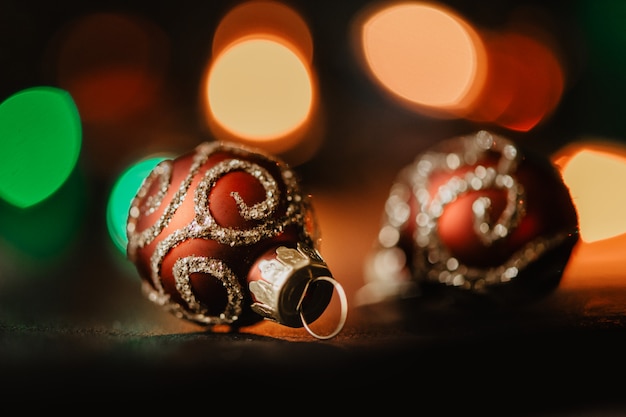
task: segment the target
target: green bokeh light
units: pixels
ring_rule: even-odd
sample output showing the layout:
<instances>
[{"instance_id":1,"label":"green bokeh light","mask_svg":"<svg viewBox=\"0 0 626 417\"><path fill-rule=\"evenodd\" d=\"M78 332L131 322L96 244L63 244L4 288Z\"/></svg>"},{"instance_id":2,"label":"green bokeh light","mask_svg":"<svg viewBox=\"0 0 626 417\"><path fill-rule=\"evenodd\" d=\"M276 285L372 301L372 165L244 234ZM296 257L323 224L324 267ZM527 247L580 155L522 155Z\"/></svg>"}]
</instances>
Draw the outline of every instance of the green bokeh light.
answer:
<instances>
[{"instance_id":1,"label":"green bokeh light","mask_svg":"<svg viewBox=\"0 0 626 417\"><path fill-rule=\"evenodd\" d=\"M82 131L79 113L73 100L68 92L54 87L33 87L16 93L0 104L0 198L17 207L24 208L32 206L46 199L61 187L75 167L80 153L82 137Z\"/></svg>"},{"instance_id":2,"label":"green bokeh light","mask_svg":"<svg viewBox=\"0 0 626 417\"><path fill-rule=\"evenodd\" d=\"M61 259L67 257L82 232L87 208L85 179L82 172L75 168L65 183L45 201L27 208L19 208L0 199L0 243L6 244L11 250L12 259L6 262L20 260L20 268L32 268L44 267ZM2 264L2 257L9 254L3 251L0 255L0 264Z\"/></svg>"},{"instance_id":3,"label":"green bokeh light","mask_svg":"<svg viewBox=\"0 0 626 417\"><path fill-rule=\"evenodd\" d=\"M578 14L582 28L585 32L589 56L587 64L594 71L612 72L620 77L626 67L626 56L623 52L626 45L626 32L624 25L626 18L626 3L622 0L607 0L603 1L581 0L578 4Z\"/></svg>"},{"instance_id":4,"label":"green bokeh light","mask_svg":"<svg viewBox=\"0 0 626 417\"><path fill-rule=\"evenodd\" d=\"M568 101L576 105L577 117L566 120L569 128L578 131L591 132L596 135L608 137L624 137L626 133L626 119L624 115L624 98L626 94L626 41L626 2L619 0L596 1L592 0L579 0L573 4L583 41L581 47L584 66L581 76L571 94L578 94Z\"/></svg>"},{"instance_id":5,"label":"green bokeh light","mask_svg":"<svg viewBox=\"0 0 626 417\"><path fill-rule=\"evenodd\" d=\"M144 180L150 173L155 166L162 161L172 157L164 156L154 156L142 160L132 165L121 174L116 181L109 196L106 213L107 230L114 245L125 255L128 241L126 233L126 225L131 203L138 191Z\"/></svg>"}]
</instances>

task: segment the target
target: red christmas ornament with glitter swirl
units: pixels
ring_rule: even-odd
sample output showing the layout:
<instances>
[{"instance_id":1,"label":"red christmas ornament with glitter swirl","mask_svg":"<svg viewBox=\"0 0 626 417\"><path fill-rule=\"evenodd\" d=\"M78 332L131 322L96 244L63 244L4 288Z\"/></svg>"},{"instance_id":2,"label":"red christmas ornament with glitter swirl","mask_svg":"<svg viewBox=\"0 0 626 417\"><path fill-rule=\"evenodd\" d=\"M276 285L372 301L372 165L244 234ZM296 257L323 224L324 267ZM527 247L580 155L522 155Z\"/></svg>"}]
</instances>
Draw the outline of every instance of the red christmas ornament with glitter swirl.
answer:
<instances>
[{"instance_id":1,"label":"red christmas ornament with glitter swirl","mask_svg":"<svg viewBox=\"0 0 626 417\"><path fill-rule=\"evenodd\" d=\"M386 201L382 225L373 251L366 261L366 283L357 294L363 304L387 298L405 298L447 289L455 294L488 296L499 301L524 300L547 292L558 285L564 268L579 237L577 213L568 190L559 173L548 159L525 151L513 141L486 131L480 131L475 134L444 140L419 155L399 173Z\"/></svg>"},{"instance_id":2,"label":"red christmas ornament with glitter swirl","mask_svg":"<svg viewBox=\"0 0 626 417\"><path fill-rule=\"evenodd\" d=\"M335 281L318 251L320 236L310 199L302 193L295 173L282 161L259 151L224 142L204 142L189 153L157 165L145 180L131 204L127 226L129 259L134 263L142 280L144 292L149 299L179 317L206 326L224 324L236 327L251 325L267 319L292 327L306 327L315 337L326 338L312 332L308 325L320 317L328 305L335 289L345 304L345 296L339 283ZM333 337L343 326L346 307L342 305L342 316L336 331L326 337Z\"/></svg>"}]
</instances>

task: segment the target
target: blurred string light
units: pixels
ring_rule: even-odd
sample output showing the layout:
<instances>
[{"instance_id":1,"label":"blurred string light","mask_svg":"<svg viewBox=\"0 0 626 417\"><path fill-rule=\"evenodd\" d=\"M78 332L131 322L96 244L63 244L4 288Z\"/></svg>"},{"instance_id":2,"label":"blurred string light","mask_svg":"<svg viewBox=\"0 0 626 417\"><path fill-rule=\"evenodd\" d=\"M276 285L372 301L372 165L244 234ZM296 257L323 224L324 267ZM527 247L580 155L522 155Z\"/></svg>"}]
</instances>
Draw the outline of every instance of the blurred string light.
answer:
<instances>
[{"instance_id":1,"label":"blurred string light","mask_svg":"<svg viewBox=\"0 0 626 417\"><path fill-rule=\"evenodd\" d=\"M626 205L626 194L622 192L621 185L626 177L626 145L620 140L615 140L586 137L565 146L553 155L553 161L561 172L565 183L569 188L579 217L580 241L564 272L561 287L597 286L599 282L607 286L614 284L623 285L623 272L626 265L624 254L626 247L626 217L623 212Z\"/></svg>"},{"instance_id":2,"label":"blurred string light","mask_svg":"<svg viewBox=\"0 0 626 417\"><path fill-rule=\"evenodd\" d=\"M613 137L622 137L626 135L626 119L624 115L624 97L626 93L626 84L624 75L626 71L626 32L625 28L626 16L626 2L619 0L606 0L602 1L584 0L578 0L571 5L577 16L577 21L584 35L584 42L580 46L585 55L585 70L587 75L578 87L577 91L581 92L581 116L577 122L584 123L584 129L590 131Z\"/></svg>"},{"instance_id":3,"label":"blurred string light","mask_svg":"<svg viewBox=\"0 0 626 417\"><path fill-rule=\"evenodd\" d=\"M26 89L13 95L0 104L0 198L20 208L26 208L37 204L46 199L61 187L74 169L81 151L82 135L81 121L74 101L67 91L52 87L43 86Z\"/></svg>"},{"instance_id":4,"label":"blurred string light","mask_svg":"<svg viewBox=\"0 0 626 417\"><path fill-rule=\"evenodd\" d=\"M557 106L564 90L564 77L562 65L547 34L537 35L537 31L518 28L498 32L479 29L449 7L433 2L404 1L400 2L374 4L364 9L356 16L353 27L353 45L362 67L376 85L398 103L416 112L439 118L463 118L477 122L493 124L517 131L528 131L548 117Z\"/></svg>"},{"instance_id":5,"label":"blurred string light","mask_svg":"<svg viewBox=\"0 0 626 417\"><path fill-rule=\"evenodd\" d=\"M582 140L566 146L553 156L553 160L562 173L563 179L568 186L578 212L581 238L586 242L593 242L614 237L626 233L626 217L623 212L626 205L626 193L620 191L620 185L626 177L626 146L618 141Z\"/></svg>"},{"instance_id":6,"label":"blurred string light","mask_svg":"<svg viewBox=\"0 0 626 417\"><path fill-rule=\"evenodd\" d=\"M295 10L279 2L261 0L245 2L231 9L221 20L215 31L211 59L206 68L201 96L205 119L208 127L218 139L229 140L261 148L270 153L279 154L291 164L298 164L310 158L319 147L321 122L318 104L318 96L315 72L312 65L313 43L307 24Z\"/></svg>"},{"instance_id":7,"label":"blurred string light","mask_svg":"<svg viewBox=\"0 0 626 417\"><path fill-rule=\"evenodd\" d=\"M155 148L162 149L163 143L155 143L155 135L164 136L160 124L170 116L162 107L163 99L162 95L169 62L169 39L159 26L142 16L113 12L95 12L78 16L64 24L50 40L46 53L46 69L50 78L72 95L80 112L86 137L83 150L85 165L93 172L107 177L120 169L125 161L120 155L134 155Z\"/></svg>"},{"instance_id":8,"label":"blurred string light","mask_svg":"<svg viewBox=\"0 0 626 417\"><path fill-rule=\"evenodd\" d=\"M359 32L358 41L363 53L364 63L377 84L402 100L404 104L426 111L432 109L453 112L464 109L473 99L485 77L485 53L483 45L474 29L461 18L450 10L434 4L405 2L384 5L372 10L363 11L363 20L357 28Z\"/></svg>"},{"instance_id":9,"label":"blurred string light","mask_svg":"<svg viewBox=\"0 0 626 417\"><path fill-rule=\"evenodd\" d=\"M27 276L29 271L35 271L46 268L65 259L73 246L78 240L84 224L84 220L87 207L86 186L82 172L77 167L60 188L53 194L42 202L27 208L20 208L0 200L0 276L9 276L2 273L4 268L15 269L19 277Z\"/></svg>"},{"instance_id":10,"label":"blurred string light","mask_svg":"<svg viewBox=\"0 0 626 417\"><path fill-rule=\"evenodd\" d=\"M39 86L19 91L0 104L0 265L12 264L21 271L19 275L26 275L27 271L57 260L77 237L80 230L85 206L84 184L77 163L81 151L82 137L81 121L75 103L67 91L55 87Z\"/></svg>"},{"instance_id":11,"label":"blurred string light","mask_svg":"<svg viewBox=\"0 0 626 417\"><path fill-rule=\"evenodd\" d=\"M560 61L547 41L548 36L538 37L537 35L515 30L510 30L497 33L483 32L489 58L487 63L488 77L480 96L464 116L473 121L492 123L516 131L528 131L549 117L559 104L565 88L565 75Z\"/></svg>"},{"instance_id":12,"label":"blurred string light","mask_svg":"<svg viewBox=\"0 0 626 417\"><path fill-rule=\"evenodd\" d=\"M76 101L84 123L118 123L128 118L146 111L155 102L164 76L164 63L167 59L167 40L159 28L148 20L125 14L100 12L83 16L73 21L60 31L51 46L51 60L55 65L55 73L58 84L70 92Z\"/></svg>"},{"instance_id":13,"label":"blurred string light","mask_svg":"<svg viewBox=\"0 0 626 417\"><path fill-rule=\"evenodd\" d=\"M112 242L117 249L125 256L128 242L126 231L126 226L131 203L141 186L144 180L158 163L164 160L173 158L173 155L153 155L142 159L130 165L116 180L112 188L108 198L106 212L106 223L108 232Z\"/></svg>"}]
</instances>

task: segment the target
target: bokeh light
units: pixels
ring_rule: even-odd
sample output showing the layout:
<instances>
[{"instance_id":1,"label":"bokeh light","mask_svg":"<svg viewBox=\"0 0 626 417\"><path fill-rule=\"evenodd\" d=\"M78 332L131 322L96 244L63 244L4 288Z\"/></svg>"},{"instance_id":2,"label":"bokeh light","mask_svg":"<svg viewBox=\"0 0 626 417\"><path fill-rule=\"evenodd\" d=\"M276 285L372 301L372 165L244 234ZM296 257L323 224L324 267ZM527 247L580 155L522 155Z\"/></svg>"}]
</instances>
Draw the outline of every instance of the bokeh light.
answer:
<instances>
[{"instance_id":1,"label":"bokeh light","mask_svg":"<svg viewBox=\"0 0 626 417\"><path fill-rule=\"evenodd\" d=\"M581 93L579 97L581 116L578 122L585 131L592 132L602 135L622 138L626 136L626 120L623 109L624 98L626 94L626 83L624 75L626 71L626 31L624 27L626 16L626 2L619 0L606 0L602 1L586 0L578 0L572 5L583 36L577 45L584 57L584 68L586 75L577 86L577 91Z\"/></svg>"},{"instance_id":2,"label":"bokeh light","mask_svg":"<svg viewBox=\"0 0 626 417\"><path fill-rule=\"evenodd\" d=\"M106 221L108 233L111 240L115 247L125 256L128 242L126 231L126 226L130 208L133 199L143 183L155 166L163 160L172 158L174 155L154 155L142 159L129 166L116 180L112 188L108 198L106 212Z\"/></svg>"},{"instance_id":3,"label":"bokeh light","mask_svg":"<svg viewBox=\"0 0 626 417\"><path fill-rule=\"evenodd\" d=\"M58 190L48 198L38 204L25 208L20 208L0 200L0 265L18 269L18 276L23 277L42 268L46 268L55 263L67 259L84 229L84 221L89 200L86 191L86 183L83 173L77 167Z\"/></svg>"},{"instance_id":4,"label":"bokeh light","mask_svg":"<svg viewBox=\"0 0 626 417\"><path fill-rule=\"evenodd\" d=\"M422 106L422 111L435 110L444 115L463 108L471 102L484 81L485 71L484 47L478 35L468 23L458 15L446 7L434 3L404 2L384 6L367 12L357 26L361 31L358 38L367 70L378 84L399 99L401 103L410 107Z\"/></svg>"},{"instance_id":5,"label":"bokeh light","mask_svg":"<svg viewBox=\"0 0 626 417\"><path fill-rule=\"evenodd\" d=\"M278 154L292 164L300 163L309 158L316 152L321 140L321 122L316 75L312 64L313 46L312 38L305 21L292 9L280 2L268 1L249 1L231 9L221 20L215 32L211 58L206 68L201 100L207 125L215 137L257 147L274 154Z\"/></svg>"},{"instance_id":6,"label":"bokeh light","mask_svg":"<svg viewBox=\"0 0 626 417\"><path fill-rule=\"evenodd\" d=\"M27 208L43 201L60 188L74 169L80 155L82 142L82 130L81 121L74 100L67 91L53 87L42 86L25 89L13 95L0 104L0 197L9 203L21 208Z\"/></svg>"},{"instance_id":7,"label":"bokeh light","mask_svg":"<svg viewBox=\"0 0 626 417\"><path fill-rule=\"evenodd\" d=\"M50 58L56 65L54 69L57 83L73 95L85 123L115 123L145 111L155 102L162 83L167 61L169 57L167 39L160 29L148 20L124 14L100 12L80 17L68 24L57 36L51 46Z\"/></svg>"},{"instance_id":8,"label":"bokeh light","mask_svg":"<svg viewBox=\"0 0 626 417\"><path fill-rule=\"evenodd\" d=\"M234 7L221 19L214 33L212 47L212 55L217 55L233 43L249 37L254 38L261 35L292 44L293 50L298 52L306 63L310 65L313 59L313 39L307 24L301 15L289 6L279 1L262 0L245 1Z\"/></svg>"},{"instance_id":9,"label":"bokeh light","mask_svg":"<svg viewBox=\"0 0 626 417\"><path fill-rule=\"evenodd\" d=\"M217 57L208 78L208 98L213 117L224 127L238 137L261 141L268 140L283 136L295 129L307 120L311 108L313 92L308 69L299 57L283 44L271 40L253 39L234 44Z\"/></svg>"},{"instance_id":10,"label":"bokeh light","mask_svg":"<svg viewBox=\"0 0 626 417\"><path fill-rule=\"evenodd\" d=\"M353 24L353 47L362 69L378 88L397 103L417 113L436 118L461 118L474 122L502 127L510 130L527 132L548 118L556 108L565 90L566 74L554 40L547 31L528 21L505 23L497 30L487 30L477 26L455 10L436 2L404 1L400 2L384 2L363 9Z\"/></svg>"},{"instance_id":11,"label":"bokeh light","mask_svg":"<svg viewBox=\"0 0 626 417\"><path fill-rule=\"evenodd\" d=\"M487 34L483 31L489 61L488 77L480 96L472 106L465 117L474 121L489 122L511 130L525 132L530 130L551 115L561 100L565 87L565 76L563 67L555 51L551 48L548 35L542 37L521 31L513 30Z\"/></svg>"},{"instance_id":12,"label":"bokeh light","mask_svg":"<svg viewBox=\"0 0 626 417\"><path fill-rule=\"evenodd\" d=\"M44 72L47 77L72 95L80 112L85 138L82 157L86 167L93 173L105 178L118 172L129 158L149 152L170 149L180 142L180 129L172 134L171 121L176 115L175 103L171 104L167 95L167 79L170 69L170 39L160 26L145 16L121 12L98 11L90 13L85 13L63 22L50 38L47 44Z\"/></svg>"},{"instance_id":13,"label":"bokeh light","mask_svg":"<svg viewBox=\"0 0 626 417\"><path fill-rule=\"evenodd\" d=\"M569 143L553 154L552 159L562 174L564 182L568 186L579 217L580 239L564 271L561 284L561 288L576 288L602 285L606 287L623 285L623 272L626 267L626 258L624 254L626 247L626 217L623 212L626 205L626 194L620 190L626 178L626 146L622 140L588 136Z\"/></svg>"},{"instance_id":14,"label":"bokeh light","mask_svg":"<svg viewBox=\"0 0 626 417\"><path fill-rule=\"evenodd\" d=\"M585 141L567 146L554 155L555 164L559 167L564 181L569 188L578 213L581 239L586 242L593 242L614 237L626 233L626 217L624 209L626 205L626 193L620 191L620 187L626 180L626 147L619 142L601 141Z\"/></svg>"}]
</instances>

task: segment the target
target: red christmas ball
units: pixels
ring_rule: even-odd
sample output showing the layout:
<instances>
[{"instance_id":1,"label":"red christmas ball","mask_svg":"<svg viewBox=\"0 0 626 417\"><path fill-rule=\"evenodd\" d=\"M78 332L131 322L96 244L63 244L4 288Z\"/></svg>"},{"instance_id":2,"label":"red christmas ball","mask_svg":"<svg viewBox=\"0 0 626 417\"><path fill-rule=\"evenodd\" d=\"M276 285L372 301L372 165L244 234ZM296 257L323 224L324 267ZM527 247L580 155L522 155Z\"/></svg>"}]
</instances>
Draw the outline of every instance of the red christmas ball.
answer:
<instances>
[{"instance_id":1,"label":"red christmas ball","mask_svg":"<svg viewBox=\"0 0 626 417\"><path fill-rule=\"evenodd\" d=\"M369 264L367 277L370 290L388 291L388 295L453 288L463 293L496 295L511 298L544 292L557 286L573 248L579 237L577 213L568 190L559 173L547 158L525 151L511 140L485 131L480 131L475 134L446 140L425 151L399 173L386 202L383 223L375 249Z\"/></svg>"},{"instance_id":2,"label":"red christmas ball","mask_svg":"<svg viewBox=\"0 0 626 417\"><path fill-rule=\"evenodd\" d=\"M293 327L302 327L318 318L329 302L336 285L325 285L332 276L318 252L319 234L310 199L302 193L295 173L283 162L259 151L221 142L205 142L191 152L175 159L161 162L146 178L131 204L127 226L129 259L134 263L143 283L143 289L148 298L179 317L204 325L226 324L236 326L255 324L265 318Z\"/></svg>"}]
</instances>

